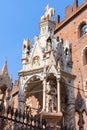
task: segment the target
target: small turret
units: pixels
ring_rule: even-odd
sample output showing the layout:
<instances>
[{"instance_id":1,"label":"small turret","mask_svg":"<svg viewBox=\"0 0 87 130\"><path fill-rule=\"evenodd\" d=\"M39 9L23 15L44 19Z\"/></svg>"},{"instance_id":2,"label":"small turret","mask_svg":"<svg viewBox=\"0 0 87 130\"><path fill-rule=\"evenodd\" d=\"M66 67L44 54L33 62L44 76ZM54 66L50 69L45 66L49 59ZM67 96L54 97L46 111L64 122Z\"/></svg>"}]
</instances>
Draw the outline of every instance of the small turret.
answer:
<instances>
[{"instance_id":1,"label":"small turret","mask_svg":"<svg viewBox=\"0 0 87 130\"><path fill-rule=\"evenodd\" d=\"M27 39L23 41L23 46L22 59L22 64L24 65L29 61L29 57L31 46L31 41L28 39Z\"/></svg>"},{"instance_id":2,"label":"small turret","mask_svg":"<svg viewBox=\"0 0 87 130\"><path fill-rule=\"evenodd\" d=\"M31 41L29 39L25 39L27 40L24 40L23 45L23 55L24 59L28 54L29 56L31 45Z\"/></svg>"},{"instance_id":3,"label":"small turret","mask_svg":"<svg viewBox=\"0 0 87 130\"><path fill-rule=\"evenodd\" d=\"M41 42L42 44L43 39L47 39L49 37L53 36L54 34L55 27L56 23L54 21L55 10L48 5L47 5L45 9L44 15L41 17L40 26L40 33ZM43 44L40 46L45 47L46 47L45 44L46 46L45 42L43 46Z\"/></svg>"}]
</instances>

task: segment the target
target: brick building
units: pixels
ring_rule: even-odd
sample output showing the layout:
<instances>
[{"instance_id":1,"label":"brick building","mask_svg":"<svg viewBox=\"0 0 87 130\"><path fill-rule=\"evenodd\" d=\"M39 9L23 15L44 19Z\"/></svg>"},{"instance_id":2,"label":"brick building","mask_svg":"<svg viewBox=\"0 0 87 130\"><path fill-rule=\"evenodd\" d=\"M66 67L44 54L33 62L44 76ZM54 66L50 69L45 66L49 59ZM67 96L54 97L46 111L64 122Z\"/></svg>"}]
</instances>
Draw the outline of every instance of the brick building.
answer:
<instances>
[{"instance_id":1,"label":"brick building","mask_svg":"<svg viewBox=\"0 0 87 130\"><path fill-rule=\"evenodd\" d=\"M82 95L82 98L83 98L86 105L86 110L87 108L87 54L86 56L87 52L87 0L85 0L83 4L82 5L78 7L78 0L74 0L74 2L73 6L67 6L67 8L65 10L65 19L61 22L59 22L59 17L57 17L56 21L55 36L59 36L59 37L63 38L64 41L68 41L67 40L71 43L72 47L72 60L73 64L72 68L73 72L76 76L76 78L74 84L74 93L76 98L78 90L77 88L79 87L80 89L80 93L81 95L79 97L81 98ZM84 115L84 122L85 126L84 129L86 130L87 128L87 116ZM76 113L76 126L78 123L78 116ZM83 104L82 107L84 104L83 102Z\"/></svg>"}]
</instances>

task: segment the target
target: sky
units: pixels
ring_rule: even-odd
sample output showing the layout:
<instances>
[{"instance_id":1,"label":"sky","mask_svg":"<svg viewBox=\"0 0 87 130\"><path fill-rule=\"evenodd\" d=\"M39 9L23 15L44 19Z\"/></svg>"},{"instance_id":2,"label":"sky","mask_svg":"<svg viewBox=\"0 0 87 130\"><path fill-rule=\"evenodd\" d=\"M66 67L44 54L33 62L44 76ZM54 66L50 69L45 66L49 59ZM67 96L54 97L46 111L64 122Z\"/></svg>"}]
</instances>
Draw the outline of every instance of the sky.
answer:
<instances>
[{"instance_id":1,"label":"sky","mask_svg":"<svg viewBox=\"0 0 87 130\"><path fill-rule=\"evenodd\" d=\"M22 50L23 40L28 38L31 40L32 44L34 44L34 40L33 40L35 35L39 35L39 25L41 16L44 14L44 10L47 4L48 4L53 8L55 9L55 19L57 15L60 15L61 22L64 18L65 8L69 5L73 5L74 0L0 0L0 70L1 70L6 60L7 60L8 66L9 75L11 75L13 80L13 82L18 79L18 70L19 72L22 68L21 60L22 54ZM81 5L84 1L85 0L79 0L79 5Z\"/></svg>"}]
</instances>

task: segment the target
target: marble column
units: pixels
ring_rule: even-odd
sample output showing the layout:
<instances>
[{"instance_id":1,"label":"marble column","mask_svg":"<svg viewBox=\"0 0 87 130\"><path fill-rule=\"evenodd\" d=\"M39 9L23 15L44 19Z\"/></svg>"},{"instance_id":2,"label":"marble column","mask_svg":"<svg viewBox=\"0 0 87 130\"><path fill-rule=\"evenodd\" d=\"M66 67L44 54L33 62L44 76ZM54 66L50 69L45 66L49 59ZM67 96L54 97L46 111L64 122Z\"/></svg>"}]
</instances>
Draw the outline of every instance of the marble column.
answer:
<instances>
[{"instance_id":1,"label":"marble column","mask_svg":"<svg viewBox=\"0 0 87 130\"><path fill-rule=\"evenodd\" d=\"M23 89L24 85L21 84L20 87L18 97L18 107L19 105L18 109L22 111L24 110L24 100Z\"/></svg>"},{"instance_id":2,"label":"marble column","mask_svg":"<svg viewBox=\"0 0 87 130\"><path fill-rule=\"evenodd\" d=\"M57 112L60 112L61 111L60 98L60 79L57 79Z\"/></svg>"},{"instance_id":3,"label":"marble column","mask_svg":"<svg viewBox=\"0 0 87 130\"><path fill-rule=\"evenodd\" d=\"M46 78L44 78L43 81L43 111L45 111L46 107Z\"/></svg>"},{"instance_id":4,"label":"marble column","mask_svg":"<svg viewBox=\"0 0 87 130\"><path fill-rule=\"evenodd\" d=\"M47 92L46 93L46 112L50 111L49 110L49 96ZM47 84L46 89L48 92L49 88L49 82L45 83Z\"/></svg>"},{"instance_id":5,"label":"marble column","mask_svg":"<svg viewBox=\"0 0 87 130\"><path fill-rule=\"evenodd\" d=\"M19 106L19 110L23 111L24 109L24 103L23 94L18 93L20 94L18 96Z\"/></svg>"}]
</instances>

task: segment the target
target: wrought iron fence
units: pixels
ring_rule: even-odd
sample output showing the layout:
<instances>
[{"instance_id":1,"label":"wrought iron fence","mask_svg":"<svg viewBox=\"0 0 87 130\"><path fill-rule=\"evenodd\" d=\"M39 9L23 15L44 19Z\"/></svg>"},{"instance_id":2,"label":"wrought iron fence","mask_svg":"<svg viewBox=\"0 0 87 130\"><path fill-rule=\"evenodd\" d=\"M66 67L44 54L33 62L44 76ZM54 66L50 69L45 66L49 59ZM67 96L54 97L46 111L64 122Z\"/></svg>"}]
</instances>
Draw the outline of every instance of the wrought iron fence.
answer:
<instances>
[{"instance_id":1,"label":"wrought iron fence","mask_svg":"<svg viewBox=\"0 0 87 130\"><path fill-rule=\"evenodd\" d=\"M23 112L19 111L16 109L8 108L6 112L4 113L0 108L0 130L46 130L46 120L42 118L36 116L32 116L29 112L30 111L25 111Z\"/></svg>"}]
</instances>

